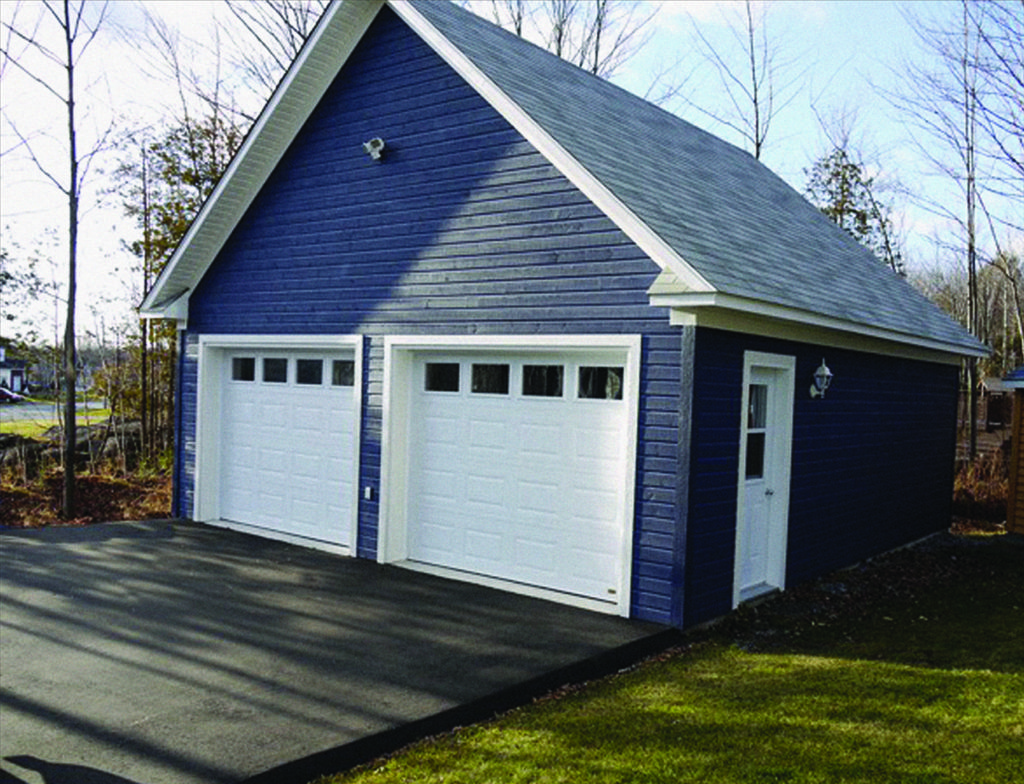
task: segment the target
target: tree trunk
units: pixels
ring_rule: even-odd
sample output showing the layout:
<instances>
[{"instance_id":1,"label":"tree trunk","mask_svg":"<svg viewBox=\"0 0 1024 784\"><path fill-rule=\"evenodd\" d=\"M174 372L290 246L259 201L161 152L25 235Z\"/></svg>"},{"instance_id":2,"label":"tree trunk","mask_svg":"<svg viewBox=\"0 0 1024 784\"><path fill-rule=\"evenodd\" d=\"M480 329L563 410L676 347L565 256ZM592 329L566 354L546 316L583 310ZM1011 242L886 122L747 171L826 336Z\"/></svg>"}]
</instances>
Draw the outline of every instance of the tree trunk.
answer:
<instances>
[{"instance_id":1,"label":"tree trunk","mask_svg":"<svg viewBox=\"0 0 1024 784\"><path fill-rule=\"evenodd\" d=\"M76 509L75 477L77 363L75 340L76 266L78 224L78 164L76 144L75 111L73 33L69 0L64 0L63 7L68 91L67 96L70 177L68 191L69 217L69 257L67 307L64 337L65 424L64 465L62 512L65 519L74 518Z\"/></svg>"}]
</instances>

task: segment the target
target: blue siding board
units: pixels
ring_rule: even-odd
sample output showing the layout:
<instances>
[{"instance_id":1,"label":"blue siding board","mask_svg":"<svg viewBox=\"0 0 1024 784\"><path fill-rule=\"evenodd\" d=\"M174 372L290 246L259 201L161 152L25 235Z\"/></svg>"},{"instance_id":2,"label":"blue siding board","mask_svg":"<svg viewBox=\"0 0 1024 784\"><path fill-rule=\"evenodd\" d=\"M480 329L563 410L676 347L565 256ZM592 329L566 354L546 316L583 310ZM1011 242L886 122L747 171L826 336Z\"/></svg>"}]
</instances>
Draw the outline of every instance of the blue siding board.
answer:
<instances>
[{"instance_id":1,"label":"blue siding board","mask_svg":"<svg viewBox=\"0 0 1024 784\"><path fill-rule=\"evenodd\" d=\"M731 608L738 471L739 418L743 351L752 350L795 356L797 360L786 582L791 586L940 530L949 524L955 440L955 412L958 369L954 367L699 328L695 360L697 379L693 415L694 427L687 579L684 592L687 624L700 623L727 612ZM823 355L836 376L825 400L812 400L806 390Z\"/></svg>"}]
</instances>

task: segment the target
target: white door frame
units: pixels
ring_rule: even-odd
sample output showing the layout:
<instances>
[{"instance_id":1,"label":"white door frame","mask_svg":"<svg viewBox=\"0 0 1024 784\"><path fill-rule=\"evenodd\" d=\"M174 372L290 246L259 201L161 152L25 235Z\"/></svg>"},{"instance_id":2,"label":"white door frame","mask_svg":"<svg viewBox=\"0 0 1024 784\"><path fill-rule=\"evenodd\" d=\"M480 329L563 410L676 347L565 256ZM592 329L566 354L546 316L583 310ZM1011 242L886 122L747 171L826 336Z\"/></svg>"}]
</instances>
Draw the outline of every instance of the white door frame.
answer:
<instances>
[{"instance_id":1,"label":"white door frame","mask_svg":"<svg viewBox=\"0 0 1024 784\"><path fill-rule=\"evenodd\" d=\"M771 419L776 436L772 440L770 450L766 444L765 464L771 466L773 490L769 521L768 564L766 582L772 588L785 589L786 551L787 550L795 389L796 360L795 356L746 351L744 356L740 420L740 428L733 597L733 608L741 603L743 552L747 522L746 517L745 467L746 463L749 394L752 372L755 368L772 372L775 378L774 402L768 415Z\"/></svg>"},{"instance_id":2,"label":"white door frame","mask_svg":"<svg viewBox=\"0 0 1024 784\"><path fill-rule=\"evenodd\" d=\"M620 351L626 358L623 399L627 405L626 486L623 495L622 518L625 526L621 548L622 573L616 603L608 603L514 582L459 572L459 579L588 609L628 617L631 597L632 542L635 523L636 448L639 424L639 389L642 339L640 335L597 335L451 336L385 336L381 482L377 561L381 563L397 563L407 567L451 577L455 572L443 568L414 564L408 560L409 461L408 457L411 410L412 370L415 357L420 352L557 352L574 353Z\"/></svg>"},{"instance_id":3,"label":"white door frame","mask_svg":"<svg viewBox=\"0 0 1024 784\"><path fill-rule=\"evenodd\" d=\"M314 548L349 555L354 554L357 548L361 417L363 336L357 335L258 335L200 334L198 348L195 457L193 518L198 521L258 534L264 537L297 543ZM353 501L349 546L328 543L222 520L220 507L221 453L221 421L222 388L226 364L230 352L240 349L295 351L354 351L354 451Z\"/></svg>"}]
</instances>

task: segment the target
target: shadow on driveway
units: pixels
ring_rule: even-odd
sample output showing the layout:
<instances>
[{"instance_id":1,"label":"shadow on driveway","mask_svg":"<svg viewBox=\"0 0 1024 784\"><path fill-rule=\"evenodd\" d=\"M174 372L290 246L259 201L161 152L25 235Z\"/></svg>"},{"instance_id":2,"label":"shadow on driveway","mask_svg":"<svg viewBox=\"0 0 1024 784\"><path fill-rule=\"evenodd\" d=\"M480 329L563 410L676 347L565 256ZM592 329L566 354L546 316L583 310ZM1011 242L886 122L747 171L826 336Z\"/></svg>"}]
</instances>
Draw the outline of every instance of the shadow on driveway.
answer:
<instances>
[{"instance_id":1,"label":"shadow on driveway","mask_svg":"<svg viewBox=\"0 0 1024 784\"><path fill-rule=\"evenodd\" d=\"M286 780L294 784L367 758L421 735L483 717L569 680L612 669L676 639L662 628L191 523L159 521L3 532L0 544L0 784L178 784Z\"/></svg>"}]
</instances>

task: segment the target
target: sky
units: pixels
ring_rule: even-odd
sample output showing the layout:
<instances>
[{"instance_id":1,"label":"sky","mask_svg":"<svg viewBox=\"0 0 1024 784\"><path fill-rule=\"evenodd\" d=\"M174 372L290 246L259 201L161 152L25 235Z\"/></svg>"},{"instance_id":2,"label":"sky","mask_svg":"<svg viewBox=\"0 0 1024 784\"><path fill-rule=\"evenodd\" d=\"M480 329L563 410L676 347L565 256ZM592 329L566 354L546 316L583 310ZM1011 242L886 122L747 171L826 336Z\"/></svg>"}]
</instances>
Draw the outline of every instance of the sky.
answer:
<instances>
[{"instance_id":1,"label":"sky","mask_svg":"<svg viewBox=\"0 0 1024 784\"><path fill-rule=\"evenodd\" d=\"M885 0L775 0L768 8L768 30L782 60L792 61L783 71L788 102L778 110L761 160L799 191L804 189L807 167L830 149L818 117L854 116L853 141L881 183L897 180L909 194L927 193L941 201L955 198L939 178L932 177L910 135L911 129L884 95L899 88L906 61L923 61L904 4ZM132 41L141 37L141 3L134 0L113 0L107 22L79 63L81 147L86 149L110 127L115 144L94 159L84 197L81 227L78 324L97 334L127 320L140 295L134 260L123 245L136 237L131 222L124 218L109 175L124 150L123 133L146 125L158 127L175 103L173 87L157 78ZM0 102L4 115L0 135L0 241L13 256L25 257L39 247L54 260L53 275L60 281L66 276L66 199L39 171L12 131L12 123L29 139L36 158L60 178L67 167L62 138L67 121L61 105L9 63L0 74ZM680 98L662 105L690 121L742 147L741 138L694 107L719 107L723 91L714 71L698 56L695 27L724 54L732 50L730 23L744 7L728 0L668 0L643 4L642 12L655 14L645 47L612 77L616 83L642 95L650 89L653 75L673 65L672 76L687 74ZM911 267L926 267L938 262L932 235L943 230L943 221L915 204L911 196L891 194L897 220L905 236ZM183 39L208 40L215 15L225 13L219 3L200 0L148 1L148 7L182 32ZM2 21L33 19L39 6L5 1L0 4ZM943 15L957 8L955 2L912 2L914 14ZM40 319L54 328L60 319L50 303ZM189 54L197 68L205 67L201 57Z\"/></svg>"}]
</instances>

